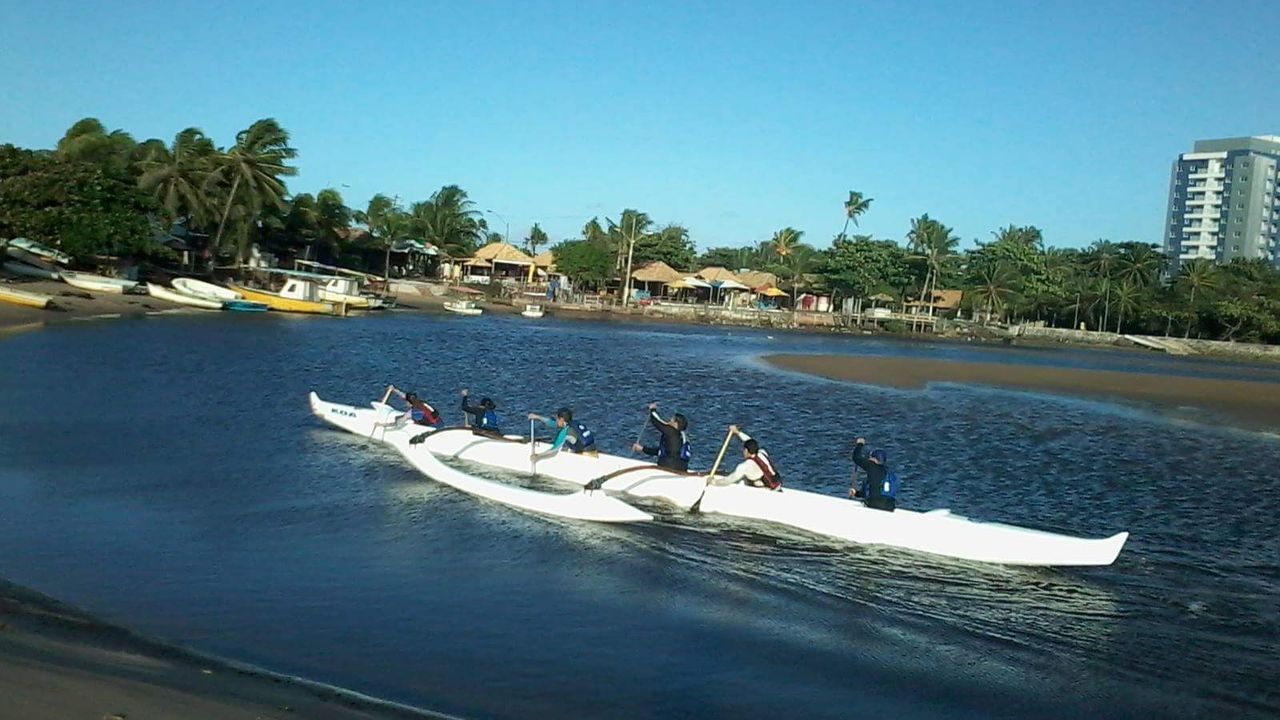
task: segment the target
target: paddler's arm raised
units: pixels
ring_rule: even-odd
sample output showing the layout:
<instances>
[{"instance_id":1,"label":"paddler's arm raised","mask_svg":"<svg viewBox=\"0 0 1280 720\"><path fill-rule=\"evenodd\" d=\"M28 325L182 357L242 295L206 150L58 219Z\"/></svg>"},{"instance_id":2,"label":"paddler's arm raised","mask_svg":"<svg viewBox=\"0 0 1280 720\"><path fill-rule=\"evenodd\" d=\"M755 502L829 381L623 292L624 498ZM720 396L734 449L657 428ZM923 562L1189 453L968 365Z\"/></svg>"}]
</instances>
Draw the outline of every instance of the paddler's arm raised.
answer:
<instances>
[{"instance_id":1,"label":"paddler's arm raised","mask_svg":"<svg viewBox=\"0 0 1280 720\"><path fill-rule=\"evenodd\" d=\"M863 470L867 470L869 465L868 455L865 438L860 437L856 439L852 458L854 463Z\"/></svg>"}]
</instances>

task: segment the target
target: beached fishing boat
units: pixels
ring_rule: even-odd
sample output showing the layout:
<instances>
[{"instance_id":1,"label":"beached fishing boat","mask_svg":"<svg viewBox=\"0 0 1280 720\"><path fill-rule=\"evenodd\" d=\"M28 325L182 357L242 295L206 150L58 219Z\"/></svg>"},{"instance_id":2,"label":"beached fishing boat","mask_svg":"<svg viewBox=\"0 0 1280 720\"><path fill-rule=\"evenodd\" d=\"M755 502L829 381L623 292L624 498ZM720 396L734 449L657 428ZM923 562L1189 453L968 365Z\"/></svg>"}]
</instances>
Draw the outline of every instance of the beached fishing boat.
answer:
<instances>
[{"instance_id":1,"label":"beached fishing boat","mask_svg":"<svg viewBox=\"0 0 1280 720\"><path fill-rule=\"evenodd\" d=\"M315 415L344 430L390 445L424 475L469 494L521 509L547 515L600 522L631 522L651 520L651 515L603 493L586 494L581 492L561 493L545 492L480 478L444 464L429 450L410 441L427 429L407 423L404 414L381 403L372 403L368 409L324 402L313 391L310 395L311 410Z\"/></svg>"},{"instance_id":2,"label":"beached fishing boat","mask_svg":"<svg viewBox=\"0 0 1280 720\"><path fill-rule=\"evenodd\" d=\"M65 253L25 238L13 238L7 242L7 247L24 251L40 258L48 262L66 265L70 263L72 258Z\"/></svg>"},{"instance_id":3,"label":"beached fishing boat","mask_svg":"<svg viewBox=\"0 0 1280 720\"><path fill-rule=\"evenodd\" d=\"M482 315L483 309L478 307L474 301L451 301L444 303L445 310L458 314L472 316Z\"/></svg>"},{"instance_id":4,"label":"beached fishing boat","mask_svg":"<svg viewBox=\"0 0 1280 720\"><path fill-rule=\"evenodd\" d=\"M192 296L213 300L231 301L244 299L241 294L225 287L192 278L176 278L171 281L173 288L179 292Z\"/></svg>"},{"instance_id":5,"label":"beached fishing boat","mask_svg":"<svg viewBox=\"0 0 1280 720\"><path fill-rule=\"evenodd\" d=\"M349 308L356 309L374 309L383 307L381 299L370 295L361 294L358 282L352 278L340 277L329 277L318 289L321 299L336 303L346 303Z\"/></svg>"},{"instance_id":6,"label":"beached fishing boat","mask_svg":"<svg viewBox=\"0 0 1280 720\"><path fill-rule=\"evenodd\" d=\"M534 319L541 318L545 315L541 305L533 304L527 304L521 314L524 317Z\"/></svg>"},{"instance_id":7,"label":"beached fishing boat","mask_svg":"<svg viewBox=\"0 0 1280 720\"><path fill-rule=\"evenodd\" d=\"M137 282L108 277L89 273L66 271L61 271L62 280L74 287L88 291L115 294L123 294L133 291L138 286Z\"/></svg>"},{"instance_id":8,"label":"beached fishing boat","mask_svg":"<svg viewBox=\"0 0 1280 720\"><path fill-rule=\"evenodd\" d=\"M172 290L153 283L146 283L148 294L159 299L196 308L215 310L221 310L224 302L194 296Z\"/></svg>"},{"instance_id":9,"label":"beached fishing boat","mask_svg":"<svg viewBox=\"0 0 1280 720\"><path fill-rule=\"evenodd\" d=\"M11 261L6 261L3 265L4 270L9 273L17 276L52 280L56 280L60 278L60 274L58 271L50 270L40 267L31 265L25 262Z\"/></svg>"},{"instance_id":10,"label":"beached fishing boat","mask_svg":"<svg viewBox=\"0 0 1280 720\"><path fill-rule=\"evenodd\" d=\"M52 302L53 298L47 295L18 289L5 285L0 285L0 302L41 309L47 309Z\"/></svg>"},{"instance_id":11,"label":"beached fishing boat","mask_svg":"<svg viewBox=\"0 0 1280 720\"><path fill-rule=\"evenodd\" d=\"M244 299L265 304L271 309L287 312L330 315L345 315L344 306L318 300L318 295L315 285L309 281L295 278L289 278L279 293L252 289L233 284L229 285L229 289L242 295Z\"/></svg>"}]
</instances>

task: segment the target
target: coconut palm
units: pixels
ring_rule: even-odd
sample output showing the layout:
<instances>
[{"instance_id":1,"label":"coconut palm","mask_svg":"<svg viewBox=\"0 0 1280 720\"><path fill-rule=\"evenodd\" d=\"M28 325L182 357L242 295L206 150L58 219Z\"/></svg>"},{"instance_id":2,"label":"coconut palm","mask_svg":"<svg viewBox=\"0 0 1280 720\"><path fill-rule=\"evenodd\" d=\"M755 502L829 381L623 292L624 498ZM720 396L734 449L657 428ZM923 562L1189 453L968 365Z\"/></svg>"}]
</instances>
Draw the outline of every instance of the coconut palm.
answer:
<instances>
[{"instance_id":1,"label":"coconut palm","mask_svg":"<svg viewBox=\"0 0 1280 720\"><path fill-rule=\"evenodd\" d=\"M315 203L316 223L317 227L316 234L318 242L336 255L340 242L345 238L353 220L353 211L346 206L340 193L335 188L326 188L317 193Z\"/></svg>"},{"instance_id":2,"label":"coconut palm","mask_svg":"<svg viewBox=\"0 0 1280 720\"><path fill-rule=\"evenodd\" d=\"M1117 260L1118 276L1119 280L1129 282L1139 289L1150 286L1159 278L1167 262L1165 255L1157 250L1153 245L1133 243L1126 245Z\"/></svg>"},{"instance_id":3,"label":"coconut palm","mask_svg":"<svg viewBox=\"0 0 1280 720\"><path fill-rule=\"evenodd\" d=\"M436 245L452 257L468 257L475 251L478 244L486 239L488 226L465 191L456 185L447 185L432 194L428 200L415 203L411 206L409 214L409 231Z\"/></svg>"},{"instance_id":4,"label":"coconut palm","mask_svg":"<svg viewBox=\"0 0 1280 720\"><path fill-rule=\"evenodd\" d=\"M1204 258L1197 258L1183 264L1175 283L1178 287L1189 291L1189 299L1188 306L1191 316L1188 320L1184 337L1189 337L1192 319L1196 317L1196 297L1197 291L1207 291L1218 285L1219 271L1216 265Z\"/></svg>"},{"instance_id":5,"label":"coconut palm","mask_svg":"<svg viewBox=\"0 0 1280 720\"><path fill-rule=\"evenodd\" d=\"M1140 306L1140 301L1142 296L1141 287L1128 278L1120 282L1116 288L1113 299L1117 310L1116 334L1120 334L1125 314L1135 314Z\"/></svg>"},{"instance_id":6,"label":"coconut palm","mask_svg":"<svg viewBox=\"0 0 1280 720\"><path fill-rule=\"evenodd\" d=\"M861 192L850 191L848 200L844 204L846 219L844 226L841 232L841 237L846 237L849 224L851 221L855 226L858 226L857 218L868 210L873 200L872 198L864 198Z\"/></svg>"},{"instance_id":7,"label":"coconut palm","mask_svg":"<svg viewBox=\"0 0 1280 720\"><path fill-rule=\"evenodd\" d=\"M296 157L297 151L289 145L289 134L273 119L260 119L238 134L234 146L214 159L214 167L205 185L214 184L226 188L223 208L214 242L215 247L220 245L233 205L239 204L249 210L245 215L250 222L267 206L282 208L287 190L282 177L296 175L298 170L287 162Z\"/></svg>"},{"instance_id":8,"label":"coconut palm","mask_svg":"<svg viewBox=\"0 0 1280 720\"><path fill-rule=\"evenodd\" d=\"M908 234L909 247L914 253L914 257L924 261L926 265L926 276L921 288L921 299L929 303L932 309L932 299L938 279L947 262L955 256L959 241L950 228L924 214L919 218L912 220L912 227Z\"/></svg>"},{"instance_id":9,"label":"coconut palm","mask_svg":"<svg viewBox=\"0 0 1280 720\"><path fill-rule=\"evenodd\" d=\"M785 263L788 256L791 255L795 247L799 242L804 233L791 227L787 227L774 233L770 241L769 241L772 254L775 255L779 262Z\"/></svg>"},{"instance_id":10,"label":"coconut palm","mask_svg":"<svg viewBox=\"0 0 1280 720\"><path fill-rule=\"evenodd\" d=\"M150 144L144 157L138 164L141 174L138 182L140 189L152 193L169 218L175 221L187 218L191 226L204 227L214 213L204 187L217 153L214 143L197 128L191 127L178 132L169 148L160 143Z\"/></svg>"},{"instance_id":11,"label":"coconut palm","mask_svg":"<svg viewBox=\"0 0 1280 720\"><path fill-rule=\"evenodd\" d=\"M1103 294L1104 311L1101 326L1104 331L1107 327L1110 307L1110 296L1112 276L1119 256L1119 252L1115 244L1107 240L1099 239L1089 249L1086 254L1086 266L1098 278Z\"/></svg>"},{"instance_id":12,"label":"coconut palm","mask_svg":"<svg viewBox=\"0 0 1280 720\"><path fill-rule=\"evenodd\" d=\"M1015 280L1015 274L1006 262L1002 260L987 264L977 270L976 277L977 283L972 292L975 301L985 306L985 316L986 322L990 322L994 311L998 315L1008 299L1014 295L1013 284Z\"/></svg>"}]
</instances>

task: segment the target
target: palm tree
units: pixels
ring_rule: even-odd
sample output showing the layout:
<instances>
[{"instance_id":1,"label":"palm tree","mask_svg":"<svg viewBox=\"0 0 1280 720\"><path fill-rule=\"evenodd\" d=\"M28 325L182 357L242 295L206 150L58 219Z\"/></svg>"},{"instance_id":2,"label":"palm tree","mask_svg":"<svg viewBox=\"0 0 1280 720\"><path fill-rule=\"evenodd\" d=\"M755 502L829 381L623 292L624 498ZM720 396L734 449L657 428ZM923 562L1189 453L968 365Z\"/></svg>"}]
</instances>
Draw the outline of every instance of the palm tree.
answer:
<instances>
[{"instance_id":1,"label":"palm tree","mask_svg":"<svg viewBox=\"0 0 1280 720\"><path fill-rule=\"evenodd\" d=\"M924 260L927 268L926 277L921 290L921 300L929 304L931 315L933 297L938 279L945 265L955 254L959 241L950 228L924 214L919 218L912 220L912 227L908 234L909 247L915 252L915 258Z\"/></svg>"},{"instance_id":2,"label":"palm tree","mask_svg":"<svg viewBox=\"0 0 1280 720\"><path fill-rule=\"evenodd\" d=\"M289 145L289 134L273 119L260 119L237 134L236 145L216 158L207 182L227 187L224 207L214 241L215 247L219 246L233 205L238 201L248 209L247 218L251 220L266 206L283 207L286 188L281 178L297 174L297 169L286 162L296 157L297 151Z\"/></svg>"},{"instance_id":3,"label":"palm tree","mask_svg":"<svg viewBox=\"0 0 1280 720\"><path fill-rule=\"evenodd\" d=\"M1100 238L1090 248L1087 254L1086 267L1098 277L1103 290L1104 298L1104 310L1101 327L1105 331L1108 323L1110 304L1111 275L1115 267L1118 256L1118 250L1112 242Z\"/></svg>"},{"instance_id":4,"label":"palm tree","mask_svg":"<svg viewBox=\"0 0 1280 720\"><path fill-rule=\"evenodd\" d=\"M861 192L850 191L848 200L844 203L844 207L846 216L846 221L841 233L842 237L846 236L848 225L852 221L855 226L858 226L857 218L868 210L873 200L872 198L864 198Z\"/></svg>"},{"instance_id":5,"label":"palm tree","mask_svg":"<svg viewBox=\"0 0 1280 720\"><path fill-rule=\"evenodd\" d=\"M336 257L341 242L345 238L353 220L353 212L345 203L339 191L333 188L325 188L316 194L315 207L318 242L329 249Z\"/></svg>"},{"instance_id":6,"label":"palm tree","mask_svg":"<svg viewBox=\"0 0 1280 720\"><path fill-rule=\"evenodd\" d=\"M623 284L623 306L629 305L631 290L631 278L634 249L636 241L648 235L654 223L648 214L632 209L624 209L617 224L607 218L609 226L608 233L617 250L615 268L621 270L624 266L622 262L623 252L625 248L625 278Z\"/></svg>"},{"instance_id":7,"label":"palm tree","mask_svg":"<svg viewBox=\"0 0 1280 720\"><path fill-rule=\"evenodd\" d=\"M479 243L487 238L487 225L465 191L456 185L447 185L432 194L428 200L415 203L410 207L409 230L434 244L453 257L466 257L471 255Z\"/></svg>"},{"instance_id":8,"label":"palm tree","mask_svg":"<svg viewBox=\"0 0 1280 720\"><path fill-rule=\"evenodd\" d=\"M974 298L985 305L985 321L990 323L993 311L997 312L1002 309L1007 298L1015 294L1011 287L1015 279L1013 271L1004 260L986 264L977 271L977 285L973 291Z\"/></svg>"},{"instance_id":9,"label":"palm tree","mask_svg":"<svg viewBox=\"0 0 1280 720\"><path fill-rule=\"evenodd\" d=\"M120 129L108 132L103 124L96 118L85 118L72 125L57 143L55 152L58 157L72 161L96 164L113 172L122 172L127 171L132 160L137 144L130 134Z\"/></svg>"},{"instance_id":10,"label":"palm tree","mask_svg":"<svg viewBox=\"0 0 1280 720\"><path fill-rule=\"evenodd\" d=\"M769 242L772 253L777 256L779 262L785 263L788 256L792 253L794 248L799 242L804 233L791 227L787 227L774 233L774 234Z\"/></svg>"},{"instance_id":11,"label":"palm tree","mask_svg":"<svg viewBox=\"0 0 1280 720\"><path fill-rule=\"evenodd\" d=\"M1195 301L1197 290L1208 290L1213 288L1217 285L1219 272L1217 266L1207 259L1197 258L1183 264L1175 282L1180 287L1189 289L1190 295L1188 306L1191 316L1188 320L1184 337L1189 337L1192 319L1196 317Z\"/></svg>"},{"instance_id":12,"label":"palm tree","mask_svg":"<svg viewBox=\"0 0 1280 720\"><path fill-rule=\"evenodd\" d=\"M1154 246L1147 244L1131 243L1126 245L1117 261L1119 271L1118 276L1120 280L1130 282L1138 288L1143 288L1152 284L1163 272L1167 260L1163 253L1159 252Z\"/></svg>"},{"instance_id":13,"label":"palm tree","mask_svg":"<svg viewBox=\"0 0 1280 720\"><path fill-rule=\"evenodd\" d=\"M397 200L390 198L380 192L370 199L366 211L355 213L357 221L364 223L376 241L383 245L385 250L384 265L384 276L389 282L389 260L392 248L395 242L405 237L409 228L409 221Z\"/></svg>"},{"instance_id":14,"label":"palm tree","mask_svg":"<svg viewBox=\"0 0 1280 720\"><path fill-rule=\"evenodd\" d=\"M191 225L202 227L209 221L213 211L205 190L205 183L217 153L214 143L199 129L192 127L177 133L171 146L167 148L161 143L152 144L138 165L141 172L138 182L140 188L153 194L170 219L176 221L186 217Z\"/></svg>"},{"instance_id":15,"label":"palm tree","mask_svg":"<svg viewBox=\"0 0 1280 720\"><path fill-rule=\"evenodd\" d=\"M1117 287L1114 299L1117 311L1117 318L1116 333L1120 334L1125 315L1134 313L1140 308L1141 288L1131 280L1125 279Z\"/></svg>"}]
</instances>

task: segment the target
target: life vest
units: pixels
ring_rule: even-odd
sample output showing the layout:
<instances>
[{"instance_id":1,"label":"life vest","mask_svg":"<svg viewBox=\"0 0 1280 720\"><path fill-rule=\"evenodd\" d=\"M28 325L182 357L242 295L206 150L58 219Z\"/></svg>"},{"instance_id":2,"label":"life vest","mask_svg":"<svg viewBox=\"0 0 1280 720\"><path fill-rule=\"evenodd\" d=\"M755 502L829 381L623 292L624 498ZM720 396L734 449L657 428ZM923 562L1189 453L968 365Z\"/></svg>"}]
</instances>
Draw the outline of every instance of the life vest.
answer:
<instances>
[{"instance_id":1,"label":"life vest","mask_svg":"<svg viewBox=\"0 0 1280 720\"><path fill-rule=\"evenodd\" d=\"M410 417L415 424L433 426L439 424L439 418L437 414L427 409L420 409L417 407L410 407ZM426 408L425 404L423 407Z\"/></svg>"},{"instance_id":2,"label":"life vest","mask_svg":"<svg viewBox=\"0 0 1280 720\"><path fill-rule=\"evenodd\" d=\"M576 453L582 452L590 448L594 447L595 441L593 433L583 423L575 422L573 426L578 440L577 442L571 443L571 450Z\"/></svg>"},{"instance_id":3,"label":"life vest","mask_svg":"<svg viewBox=\"0 0 1280 720\"><path fill-rule=\"evenodd\" d=\"M776 472L766 454L763 450L749 459L763 472L763 480L766 486L771 490L775 490L779 489L782 483L780 474Z\"/></svg>"},{"instance_id":4,"label":"life vest","mask_svg":"<svg viewBox=\"0 0 1280 720\"><path fill-rule=\"evenodd\" d=\"M496 431L498 428L498 422L496 412L491 409L487 409L479 419L479 428L487 430L492 430Z\"/></svg>"},{"instance_id":5,"label":"life vest","mask_svg":"<svg viewBox=\"0 0 1280 720\"><path fill-rule=\"evenodd\" d=\"M690 460L691 456L691 448L687 438L687 434L681 431L681 446L679 452L679 459L686 462ZM658 452L657 456L659 460L667 459L668 455L665 441L658 444Z\"/></svg>"},{"instance_id":6,"label":"life vest","mask_svg":"<svg viewBox=\"0 0 1280 720\"><path fill-rule=\"evenodd\" d=\"M887 471L885 476L879 485L881 485L879 494L884 497L895 498L899 483L896 474L892 471Z\"/></svg>"}]
</instances>

